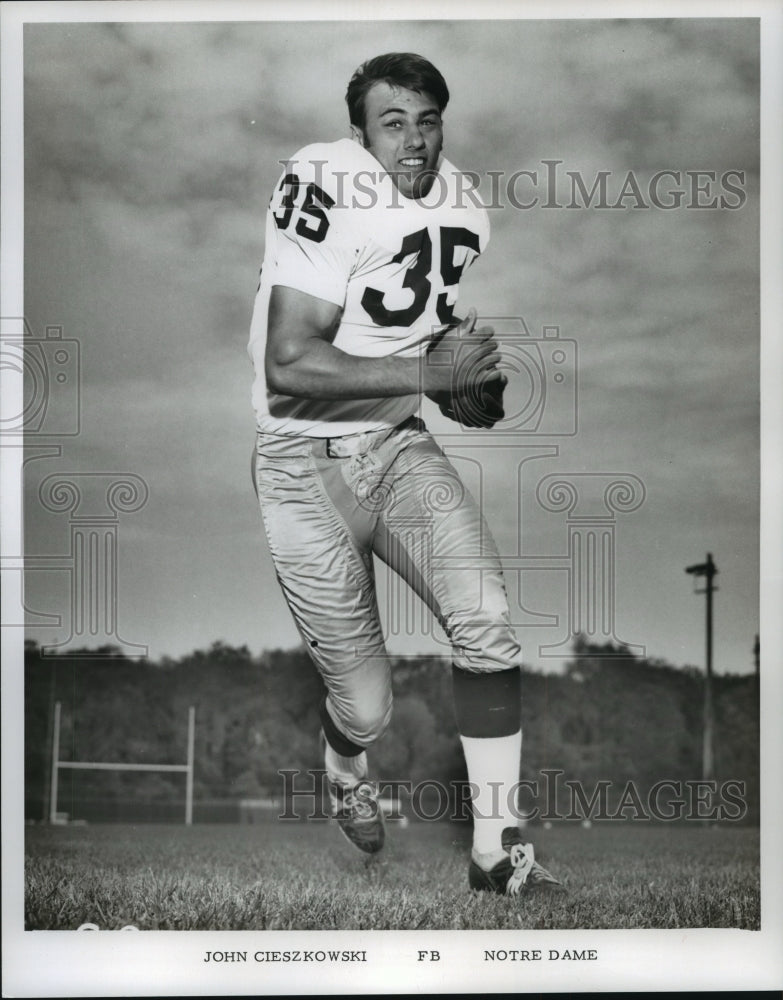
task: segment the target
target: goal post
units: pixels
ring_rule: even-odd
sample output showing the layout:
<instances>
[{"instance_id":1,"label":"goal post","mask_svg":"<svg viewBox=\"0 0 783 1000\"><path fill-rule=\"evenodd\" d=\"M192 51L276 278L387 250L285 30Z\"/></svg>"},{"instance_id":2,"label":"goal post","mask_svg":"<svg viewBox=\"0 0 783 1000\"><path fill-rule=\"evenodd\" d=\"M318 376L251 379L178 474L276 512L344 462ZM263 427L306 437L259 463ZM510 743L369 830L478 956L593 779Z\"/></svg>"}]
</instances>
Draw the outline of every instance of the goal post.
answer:
<instances>
[{"instance_id":1,"label":"goal post","mask_svg":"<svg viewBox=\"0 0 783 1000\"><path fill-rule=\"evenodd\" d=\"M186 773L186 785L185 824L192 825L193 811L193 785L195 746L195 706L189 706L188 713L187 759L186 764L159 764L137 763L63 761L59 760L61 717L61 703L57 701L54 708L49 823L57 826L57 811L59 776L59 771L64 769L77 770L95 770L173 772Z\"/></svg>"}]
</instances>

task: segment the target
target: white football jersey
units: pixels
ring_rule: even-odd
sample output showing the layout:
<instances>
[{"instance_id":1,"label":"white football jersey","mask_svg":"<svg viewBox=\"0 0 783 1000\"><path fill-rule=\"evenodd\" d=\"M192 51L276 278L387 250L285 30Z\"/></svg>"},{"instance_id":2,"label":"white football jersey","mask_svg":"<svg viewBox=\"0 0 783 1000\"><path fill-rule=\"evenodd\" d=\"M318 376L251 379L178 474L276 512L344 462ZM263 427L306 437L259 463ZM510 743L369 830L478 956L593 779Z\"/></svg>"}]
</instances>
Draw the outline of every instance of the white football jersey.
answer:
<instances>
[{"instance_id":1,"label":"white football jersey","mask_svg":"<svg viewBox=\"0 0 783 1000\"><path fill-rule=\"evenodd\" d=\"M489 238L489 219L464 176L442 157L438 165L438 175L426 197L418 200L404 198L373 155L352 139L306 146L289 161L278 182L267 212L265 253L251 326L249 348L256 374L252 397L259 430L275 433L321 437L338 436L396 426L418 410L419 395L351 400L322 400L280 395L267 390L264 367L269 298L274 285L288 286L340 306L343 312L332 344L350 355L369 357L416 357L422 355L433 336L451 321L461 273L484 250Z\"/></svg>"}]
</instances>

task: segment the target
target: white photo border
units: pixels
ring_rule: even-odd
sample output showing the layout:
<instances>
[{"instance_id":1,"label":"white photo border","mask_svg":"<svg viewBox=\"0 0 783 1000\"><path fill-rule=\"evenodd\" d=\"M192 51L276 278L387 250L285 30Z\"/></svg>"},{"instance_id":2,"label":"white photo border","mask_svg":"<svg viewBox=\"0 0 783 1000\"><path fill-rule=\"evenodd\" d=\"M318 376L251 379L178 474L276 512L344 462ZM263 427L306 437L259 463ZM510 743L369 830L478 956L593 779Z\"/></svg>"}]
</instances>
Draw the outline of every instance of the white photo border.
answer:
<instances>
[{"instance_id":1,"label":"white photo border","mask_svg":"<svg viewBox=\"0 0 783 1000\"><path fill-rule=\"evenodd\" d=\"M762 222L762 460L761 641L765 662L761 675L762 737L762 929L758 933L735 930L350 932L220 932L219 947L214 932L110 934L23 931L23 712L22 629L2 629L3 795L3 991L6 996L119 996L505 992L779 989L783 984L783 891L781 788L783 677L778 661L783 644L783 615L781 507L783 503L781 427L781 275L783 271L780 179L783 174L782 98L783 4L776 2L640 2L489 2L480 6L435 0L427 6L426 19L521 19L683 17L728 17L761 18L762 156L761 183ZM411 1L365 5L305 1L295 5L267 2L130 2L57 3L10 2L2 4L2 316L23 316L23 254L22 34L24 23L52 21L202 21L418 19L422 6ZM222 967L219 979L208 974L202 958L208 949L290 948L295 938L297 946L367 949L370 962L347 967L276 965ZM572 965L487 966L481 959L483 947L517 947L535 937L535 947L597 948L601 961ZM21 451L2 450L2 539L4 551L21 551ZM20 599L7 575L3 579L4 615ZM438 964L416 961L422 947L441 953ZM4 379L4 391L20 391Z\"/></svg>"}]
</instances>

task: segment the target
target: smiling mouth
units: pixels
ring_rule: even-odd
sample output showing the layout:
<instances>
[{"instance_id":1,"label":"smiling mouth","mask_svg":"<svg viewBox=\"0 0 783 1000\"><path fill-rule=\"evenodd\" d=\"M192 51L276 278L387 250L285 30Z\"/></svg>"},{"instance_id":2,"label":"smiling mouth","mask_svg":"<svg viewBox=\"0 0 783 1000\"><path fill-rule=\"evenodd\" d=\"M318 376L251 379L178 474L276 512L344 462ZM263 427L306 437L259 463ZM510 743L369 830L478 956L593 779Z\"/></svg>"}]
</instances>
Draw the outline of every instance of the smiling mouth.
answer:
<instances>
[{"instance_id":1,"label":"smiling mouth","mask_svg":"<svg viewBox=\"0 0 783 1000\"><path fill-rule=\"evenodd\" d=\"M405 158L399 161L402 165L411 168L418 168L424 166L425 162L425 159L421 157L409 158Z\"/></svg>"}]
</instances>

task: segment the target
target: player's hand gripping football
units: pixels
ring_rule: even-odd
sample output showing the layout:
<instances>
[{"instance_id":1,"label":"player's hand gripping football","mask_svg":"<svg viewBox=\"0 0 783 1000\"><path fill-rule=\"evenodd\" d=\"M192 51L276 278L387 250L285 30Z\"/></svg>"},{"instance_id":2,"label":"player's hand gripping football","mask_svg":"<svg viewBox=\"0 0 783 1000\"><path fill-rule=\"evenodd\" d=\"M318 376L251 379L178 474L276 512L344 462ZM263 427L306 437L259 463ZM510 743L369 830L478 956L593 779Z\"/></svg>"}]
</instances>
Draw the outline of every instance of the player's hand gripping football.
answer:
<instances>
[{"instance_id":1,"label":"player's hand gripping football","mask_svg":"<svg viewBox=\"0 0 783 1000\"><path fill-rule=\"evenodd\" d=\"M472 308L464 320L439 334L429 347L426 356L425 379L425 394L437 404L444 415L468 428L490 428L504 416L503 397L508 378L496 367L501 359L492 327L482 327L476 330L476 312Z\"/></svg>"}]
</instances>

